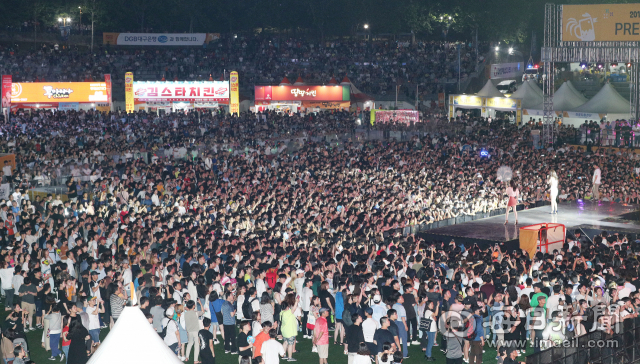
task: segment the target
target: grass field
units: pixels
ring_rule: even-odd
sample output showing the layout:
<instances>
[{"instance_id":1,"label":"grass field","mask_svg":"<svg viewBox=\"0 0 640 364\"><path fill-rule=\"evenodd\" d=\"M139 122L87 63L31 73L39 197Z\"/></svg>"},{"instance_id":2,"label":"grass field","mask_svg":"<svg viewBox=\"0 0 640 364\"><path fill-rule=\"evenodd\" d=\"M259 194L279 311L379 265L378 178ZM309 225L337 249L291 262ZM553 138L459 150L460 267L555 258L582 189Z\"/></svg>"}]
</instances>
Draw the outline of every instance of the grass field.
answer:
<instances>
[{"instance_id":1,"label":"grass field","mask_svg":"<svg viewBox=\"0 0 640 364\"><path fill-rule=\"evenodd\" d=\"M47 360L50 356L50 352L45 351L41 344L42 330L27 332L27 339L30 351L31 360L39 364L60 362L58 360L54 361ZM302 338L302 333L298 337L297 349L300 353L295 353L294 357L299 363L308 364L318 363L318 354L311 352L311 340ZM225 354L224 351L223 341L215 347L216 364L237 364L238 360L237 355ZM343 354L342 346L330 344L330 348L328 364L347 364L347 356ZM409 349L410 358L405 360L404 363L420 363L425 362L424 355L419 345L411 345ZM496 352L494 348L485 347L485 352L483 356L483 363L492 364L496 364ZM433 351L433 355L436 359L436 363L445 363L446 359L440 348L434 346ZM7 315L4 310L4 306L0 306L0 313L3 322ZM100 336L102 340L108 335L109 329L103 329ZM193 352L190 359L185 363L193 364ZM440 342L440 335L438 335L437 342ZM524 356L519 358L524 361ZM334 341L331 335L331 343ZM222 339L219 335L217 339Z\"/></svg>"}]
</instances>

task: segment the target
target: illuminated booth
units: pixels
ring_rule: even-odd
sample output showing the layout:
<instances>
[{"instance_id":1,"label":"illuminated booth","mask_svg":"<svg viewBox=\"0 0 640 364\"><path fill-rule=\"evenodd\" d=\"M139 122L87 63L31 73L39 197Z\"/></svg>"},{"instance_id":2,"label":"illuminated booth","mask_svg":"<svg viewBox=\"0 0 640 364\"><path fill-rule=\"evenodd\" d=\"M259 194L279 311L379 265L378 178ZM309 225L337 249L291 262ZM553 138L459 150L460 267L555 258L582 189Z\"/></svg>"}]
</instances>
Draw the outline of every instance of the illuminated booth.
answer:
<instances>
[{"instance_id":1,"label":"illuminated booth","mask_svg":"<svg viewBox=\"0 0 640 364\"><path fill-rule=\"evenodd\" d=\"M255 86L255 106L254 111L259 112L269 110L277 110L287 113L295 113L302 110L313 111L332 109L343 110L348 110L350 106L350 87L347 85L305 85L297 81L295 85L288 84L288 79L285 77L279 86Z\"/></svg>"},{"instance_id":2,"label":"illuminated booth","mask_svg":"<svg viewBox=\"0 0 640 364\"><path fill-rule=\"evenodd\" d=\"M106 77L106 82L41 82L27 83L23 82L11 84L11 101L10 106L12 111L20 109L55 109L61 111L76 110L74 111L95 109L101 111L110 111L111 107L111 82L110 77Z\"/></svg>"},{"instance_id":3,"label":"illuminated booth","mask_svg":"<svg viewBox=\"0 0 640 364\"><path fill-rule=\"evenodd\" d=\"M229 81L133 81L133 87L134 111L143 110L159 113L165 112L168 113L181 110L186 111L196 109L217 108L223 105L229 106Z\"/></svg>"},{"instance_id":4,"label":"illuminated booth","mask_svg":"<svg viewBox=\"0 0 640 364\"><path fill-rule=\"evenodd\" d=\"M481 117L491 117L495 116L495 111L503 111L514 112L515 116L515 123L520 124L522 117L522 100L517 98L512 98L506 97L488 80L484 87L475 95L449 95L449 110L448 117L451 119L460 116L460 109L481 109Z\"/></svg>"}]
</instances>

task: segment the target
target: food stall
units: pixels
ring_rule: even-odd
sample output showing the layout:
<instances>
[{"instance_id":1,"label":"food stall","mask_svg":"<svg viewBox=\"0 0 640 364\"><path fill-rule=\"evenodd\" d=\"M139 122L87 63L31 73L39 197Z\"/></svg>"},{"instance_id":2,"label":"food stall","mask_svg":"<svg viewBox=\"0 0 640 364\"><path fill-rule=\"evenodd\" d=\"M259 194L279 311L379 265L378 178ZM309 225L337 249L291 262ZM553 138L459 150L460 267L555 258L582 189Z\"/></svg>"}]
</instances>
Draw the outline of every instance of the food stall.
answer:
<instances>
[{"instance_id":1,"label":"food stall","mask_svg":"<svg viewBox=\"0 0 640 364\"><path fill-rule=\"evenodd\" d=\"M229 81L133 81L134 110L144 110L157 113L210 108L218 108L223 105L228 107L229 103Z\"/></svg>"},{"instance_id":2,"label":"food stall","mask_svg":"<svg viewBox=\"0 0 640 364\"><path fill-rule=\"evenodd\" d=\"M350 106L350 87L343 85L291 85L282 84L275 86L255 86L255 111L259 112L267 110L279 110L286 113L293 113L304 110L313 111L317 111L323 109L333 109L348 110Z\"/></svg>"}]
</instances>

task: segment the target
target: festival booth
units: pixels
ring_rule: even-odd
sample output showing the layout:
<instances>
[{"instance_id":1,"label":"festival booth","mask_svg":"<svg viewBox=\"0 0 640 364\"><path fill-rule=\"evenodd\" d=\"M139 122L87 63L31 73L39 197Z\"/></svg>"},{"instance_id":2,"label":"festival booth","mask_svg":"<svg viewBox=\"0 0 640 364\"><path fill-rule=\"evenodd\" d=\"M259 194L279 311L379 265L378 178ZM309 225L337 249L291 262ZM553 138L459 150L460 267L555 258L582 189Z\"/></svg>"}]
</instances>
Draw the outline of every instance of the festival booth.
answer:
<instances>
[{"instance_id":1,"label":"festival booth","mask_svg":"<svg viewBox=\"0 0 640 364\"><path fill-rule=\"evenodd\" d=\"M570 81L566 81L561 86L554 94L553 99L553 105L556 116L561 116L566 112L568 117L570 110L574 110L587 102L587 99L577 91ZM526 121L526 116L541 119L543 116L543 105L542 101L540 103L534 106L526 106L523 112Z\"/></svg>"},{"instance_id":2,"label":"festival booth","mask_svg":"<svg viewBox=\"0 0 640 364\"><path fill-rule=\"evenodd\" d=\"M303 110L314 111L335 109L342 110L348 110L350 106L350 87L347 85L305 85L300 77L295 85L290 84L286 76L278 86L255 86L255 112L259 112L267 110L277 110L287 113L295 113Z\"/></svg>"},{"instance_id":3,"label":"festival booth","mask_svg":"<svg viewBox=\"0 0 640 364\"><path fill-rule=\"evenodd\" d=\"M618 119L630 120L630 102L621 96L610 83L606 83L599 92L588 101L582 105L572 110L574 112L563 112L563 123L578 126L586 120L591 120L598 121L604 118L611 121Z\"/></svg>"},{"instance_id":4,"label":"festival booth","mask_svg":"<svg viewBox=\"0 0 640 364\"><path fill-rule=\"evenodd\" d=\"M182 364L182 362L167 345L149 323L144 314L138 307L125 307L116 323L107 335L98 348L88 360L87 364L138 364L145 363L168 364Z\"/></svg>"},{"instance_id":5,"label":"festival booth","mask_svg":"<svg viewBox=\"0 0 640 364\"><path fill-rule=\"evenodd\" d=\"M566 231L565 225L556 223L541 223L532 225L524 226L519 229L519 237L520 249L526 250L531 258L539 251L545 253L551 253L555 250L560 251L563 247L565 241Z\"/></svg>"},{"instance_id":6,"label":"festival booth","mask_svg":"<svg viewBox=\"0 0 640 364\"><path fill-rule=\"evenodd\" d=\"M450 119L460 115L459 109L481 109L481 117L494 117L496 111L515 112L515 122L520 124L522 116L522 100L517 98L510 97L505 97L493 84L491 80L488 80L481 90L476 95L449 95L449 117Z\"/></svg>"},{"instance_id":7,"label":"festival booth","mask_svg":"<svg viewBox=\"0 0 640 364\"><path fill-rule=\"evenodd\" d=\"M110 111L112 102L111 97L111 82L110 75L105 75L105 82L40 82L26 83L24 82L11 84L11 103L10 107L12 111L20 109L55 109L60 111L79 110L86 110L95 109L101 111Z\"/></svg>"},{"instance_id":8,"label":"festival booth","mask_svg":"<svg viewBox=\"0 0 640 364\"><path fill-rule=\"evenodd\" d=\"M536 91L530 84L529 82L523 82L518 88L510 97L514 99L521 99L521 104L523 109L526 109L535 106L543 102L543 97L539 94Z\"/></svg>"},{"instance_id":9,"label":"festival booth","mask_svg":"<svg viewBox=\"0 0 640 364\"><path fill-rule=\"evenodd\" d=\"M374 98L360 91L350 80L346 75L341 83L342 86L346 86L350 88L350 94L351 104L350 111L356 112L373 110L375 107L375 102ZM332 77L331 82L330 80L329 85L335 84L336 82L335 78Z\"/></svg>"},{"instance_id":10,"label":"festival booth","mask_svg":"<svg viewBox=\"0 0 640 364\"><path fill-rule=\"evenodd\" d=\"M211 79L208 81L133 81L133 91L134 111L143 110L159 113L168 113L181 110L189 111L195 109L201 109L218 108L223 105L229 106L230 90L229 81L214 81Z\"/></svg>"}]
</instances>

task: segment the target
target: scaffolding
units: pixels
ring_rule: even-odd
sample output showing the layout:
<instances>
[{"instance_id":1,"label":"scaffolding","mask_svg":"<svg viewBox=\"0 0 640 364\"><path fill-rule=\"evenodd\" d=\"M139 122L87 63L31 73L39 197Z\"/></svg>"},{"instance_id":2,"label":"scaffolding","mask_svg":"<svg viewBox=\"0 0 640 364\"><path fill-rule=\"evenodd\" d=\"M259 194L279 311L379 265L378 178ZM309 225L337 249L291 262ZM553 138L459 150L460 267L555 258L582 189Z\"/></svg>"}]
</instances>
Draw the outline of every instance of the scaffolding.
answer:
<instances>
[{"instance_id":1,"label":"scaffolding","mask_svg":"<svg viewBox=\"0 0 640 364\"><path fill-rule=\"evenodd\" d=\"M630 114L633 121L637 122L639 118L638 111L640 73L638 61L640 60L640 42L634 41L602 41L584 42L580 41L562 42L562 35L563 28L562 19L562 5L558 5L545 3L544 42L541 51L541 61L544 67L543 80L543 141L547 147L554 143L555 131L555 114L553 104L553 99L555 88L554 79L556 62L614 63L618 62L631 63L631 69L629 81L630 85Z\"/></svg>"}]
</instances>

